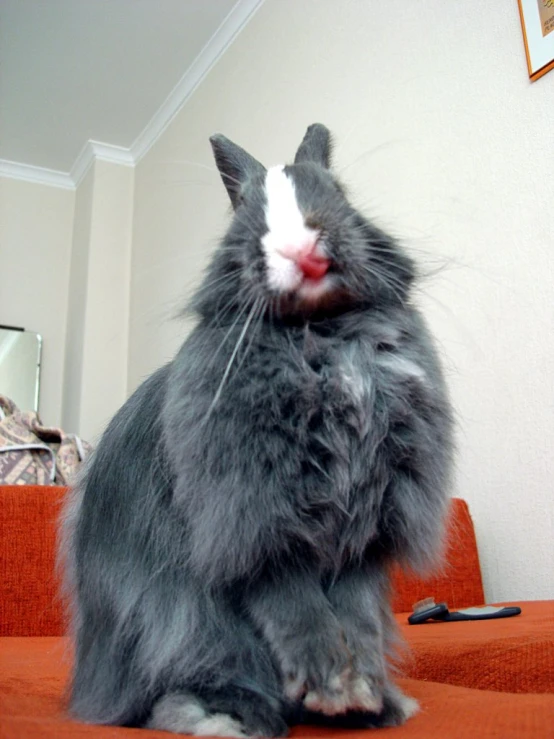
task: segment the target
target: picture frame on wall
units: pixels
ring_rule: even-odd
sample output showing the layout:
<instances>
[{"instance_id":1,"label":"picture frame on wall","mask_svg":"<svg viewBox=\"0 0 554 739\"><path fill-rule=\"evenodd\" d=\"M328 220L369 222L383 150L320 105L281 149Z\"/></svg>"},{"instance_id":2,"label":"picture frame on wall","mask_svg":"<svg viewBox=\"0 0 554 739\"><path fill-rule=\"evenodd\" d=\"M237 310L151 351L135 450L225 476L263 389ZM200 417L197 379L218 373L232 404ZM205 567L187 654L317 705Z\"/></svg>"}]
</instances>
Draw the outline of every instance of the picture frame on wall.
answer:
<instances>
[{"instance_id":1,"label":"picture frame on wall","mask_svg":"<svg viewBox=\"0 0 554 739\"><path fill-rule=\"evenodd\" d=\"M554 68L554 0L518 0L529 75L531 81L535 81Z\"/></svg>"}]
</instances>

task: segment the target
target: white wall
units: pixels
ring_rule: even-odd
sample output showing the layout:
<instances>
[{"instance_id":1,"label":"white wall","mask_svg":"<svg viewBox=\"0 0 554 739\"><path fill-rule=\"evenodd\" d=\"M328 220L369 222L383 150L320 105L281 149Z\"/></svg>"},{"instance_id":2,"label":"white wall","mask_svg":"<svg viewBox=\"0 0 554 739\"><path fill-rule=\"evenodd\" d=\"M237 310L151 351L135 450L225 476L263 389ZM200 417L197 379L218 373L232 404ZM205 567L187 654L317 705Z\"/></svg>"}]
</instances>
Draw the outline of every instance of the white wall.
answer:
<instances>
[{"instance_id":1,"label":"white wall","mask_svg":"<svg viewBox=\"0 0 554 739\"><path fill-rule=\"evenodd\" d=\"M89 251L91 231L95 170L94 166L89 169L76 191L73 224L71 251L71 262L67 309L68 313L64 352L64 371L63 410L62 417L64 429L70 432L80 434L82 378L83 370L84 330L86 315Z\"/></svg>"},{"instance_id":2,"label":"white wall","mask_svg":"<svg viewBox=\"0 0 554 739\"><path fill-rule=\"evenodd\" d=\"M74 196L72 191L1 177L0 182L0 323L18 326L40 333L43 338L43 345L39 410L42 421L48 425L58 426L61 422L61 413L64 363L64 348Z\"/></svg>"},{"instance_id":3,"label":"white wall","mask_svg":"<svg viewBox=\"0 0 554 739\"><path fill-rule=\"evenodd\" d=\"M488 600L554 597L553 450L554 446L553 317L554 239L552 233L554 113L554 73L531 85L528 80L516 4L503 8L473 0L463 3L354 0L268 0L136 169L129 363L129 388L172 355L188 327L166 320L197 280L211 247L223 227L227 199L211 161L208 136L218 130L239 142L269 166L291 157L308 123L321 120L337 134L336 167L366 212L401 236L426 268L447 261L448 269L424 285L419 299L441 344L459 420L459 449L456 493L469 501L476 527Z\"/></svg>"},{"instance_id":4,"label":"white wall","mask_svg":"<svg viewBox=\"0 0 554 739\"><path fill-rule=\"evenodd\" d=\"M66 428L78 430L82 437L94 443L111 417L125 400L127 388L128 331L134 172L131 168L103 161L96 161L80 184L77 191L73 233L68 326L66 341L64 403L64 423Z\"/></svg>"}]
</instances>

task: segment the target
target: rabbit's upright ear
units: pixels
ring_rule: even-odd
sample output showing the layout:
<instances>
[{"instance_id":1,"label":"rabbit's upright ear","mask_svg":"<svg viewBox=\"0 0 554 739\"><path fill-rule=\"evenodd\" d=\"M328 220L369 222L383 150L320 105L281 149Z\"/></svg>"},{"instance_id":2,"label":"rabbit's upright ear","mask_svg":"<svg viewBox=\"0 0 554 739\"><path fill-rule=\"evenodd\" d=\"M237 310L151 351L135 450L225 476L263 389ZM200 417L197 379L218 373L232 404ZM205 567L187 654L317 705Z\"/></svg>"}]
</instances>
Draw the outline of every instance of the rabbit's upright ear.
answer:
<instances>
[{"instance_id":1,"label":"rabbit's upright ear","mask_svg":"<svg viewBox=\"0 0 554 739\"><path fill-rule=\"evenodd\" d=\"M309 126L295 156L295 164L302 162L312 162L320 165L325 168L329 168L330 164L332 145L331 133L324 125L316 123Z\"/></svg>"},{"instance_id":2,"label":"rabbit's upright ear","mask_svg":"<svg viewBox=\"0 0 554 739\"><path fill-rule=\"evenodd\" d=\"M209 138L217 166L234 208L238 205L241 187L244 182L256 174L265 175L266 170L258 161L239 146L220 134L215 134Z\"/></svg>"}]
</instances>

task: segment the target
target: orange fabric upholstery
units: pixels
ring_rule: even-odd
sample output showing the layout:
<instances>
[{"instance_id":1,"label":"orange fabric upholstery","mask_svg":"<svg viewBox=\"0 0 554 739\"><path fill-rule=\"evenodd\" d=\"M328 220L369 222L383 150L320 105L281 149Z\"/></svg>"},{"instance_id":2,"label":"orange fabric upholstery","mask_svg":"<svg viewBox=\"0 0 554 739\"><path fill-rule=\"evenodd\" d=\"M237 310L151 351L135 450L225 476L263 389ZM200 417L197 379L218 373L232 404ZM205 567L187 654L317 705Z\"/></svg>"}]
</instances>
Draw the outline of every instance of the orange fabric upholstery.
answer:
<instances>
[{"instance_id":1,"label":"orange fabric upholstery","mask_svg":"<svg viewBox=\"0 0 554 739\"><path fill-rule=\"evenodd\" d=\"M408 626L405 612L396 616L411 651L403 666L408 677L400 682L405 691L419 700L423 711L401 728L376 731L335 731L295 726L290 736L333 739L373 738L378 736L426 739L432 736L446 736L455 739L486 739L495 737L525 739L554 736L554 602L521 603L522 614L515 618L480 622L442 623ZM62 610L54 575L56 524L65 492L64 488L0 487L0 636L0 687L0 737L8 739L51 739L95 736L99 739L164 738L168 733L112 727L90 726L70 721L65 712L64 694L71 657L68 641L58 636L63 632ZM455 499L452 504L446 573L424 581L396 572L395 610L410 611L414 602L429 595L447 602L451 608L478 605L484 600L476 543L467 504Z\"/></svg>"},{"instance_id":2,"label":"orange fabric upholstery","mask_svg":"<svg viewBox=\"0 0 554 739\"><path fill-rule=\"evenodd\" d=\"M448 524L447 545L445 556L445 563L441 572L425 579L402 572L399 568L395 568L393 575L393 612L412 611L413 604L422 599L429 596L434 598L436 602L446 602L449 608L453 609L480 605L484 603L484 596L479 559L473 524L467 503L463 499L452 498Z\"/></svg>"},{"instance_id":3,"label":"orange fabric upholstery","mask_svg":"<svg viewBox=\"0 0 554 739\"><path fill-rule=\"evenodd\" d=\"M59 595L59 586L54 575L57 519L66 489L61 487L19 486L0 486L0 636L56 636L64 633L62 604Z\"/></svg>"},{"instance_id":4,"label":"orange fabric upholstery","mask_svg":"<svg viewBox=\"0 0 554 739\"><path fill-rule=\"evenodd\" d=\"M408 613L396 616L403 635L410 649L403 663L405 674L412 678L474 688L515 693L554 693L554 601L529 601L504 605L519 605L523 612L518 616L494 620L443 623L431 622L414 626L407 624Z\"/></svg>"},{"instance_id":5,"label":"orange fabric upholstery","mask_svg":"<svg viewBox=\"0 0 554 739\"><path fill-rule=\"evenodd\" d=\"M422 710L404 726L394 729L359 731L339 731L308 727L293 727L290 736L332 739L375 739L379 738L426 739L432 737L448 737L452 739L537 739L554 735L554 695L518 695L477 690L436 683L406 679L399 681L405 692L419 700ZM66 639L40 638L0 638L0 736L7 739L47 739L93 737L100 739L166 739L171 735L164 732L100 726L90 726L71 721L65 716L64 693L70 661Z\"/></svg>"}]
</instances>

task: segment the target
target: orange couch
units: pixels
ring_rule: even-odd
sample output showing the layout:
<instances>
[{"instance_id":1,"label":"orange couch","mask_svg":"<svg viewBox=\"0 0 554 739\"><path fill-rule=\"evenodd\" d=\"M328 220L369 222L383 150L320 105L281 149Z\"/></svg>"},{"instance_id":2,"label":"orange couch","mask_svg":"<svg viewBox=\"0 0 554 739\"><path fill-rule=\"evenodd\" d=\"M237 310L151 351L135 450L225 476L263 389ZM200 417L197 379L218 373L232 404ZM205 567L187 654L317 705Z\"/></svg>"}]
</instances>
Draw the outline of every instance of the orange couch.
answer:
<instances>
[{"instance_id":1,"label":"orange couch","mask_svg":"<svg viewBox=\"0 0 554 739\"><path fill-rule=\"evenodd\" d=\"M396 572L394 605L399 625L408 647L404 662L404 676L399 681L406 692L420 700L422 711L401 728L363 731L342 731L297 727L291 730L291 737L403 737L411 739L447 736L451 739L554 737L554 601L521 603L522 615L512 618L479 622L431 623L419 626L407 625L407 616L414 602L428 595L447 602L452 609L481 604L484 599L476 543L467 505L462 500L453 500L447 561L443 574L423 582ZM88 726L69 720L65 713L64 690L71 661L70 646L64 632L62 610L54 574L55 524L65 491L61 488L0 487L0 739L54 739L58 737L92 737L118 739L169 737L168 733L115 727Z\"/></svg>"}]
</instances>

